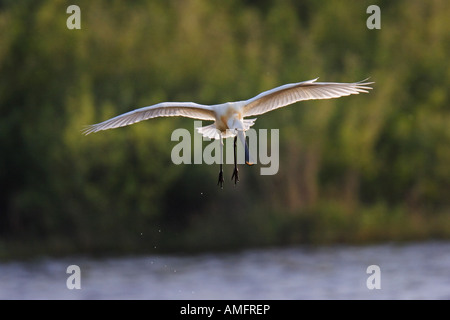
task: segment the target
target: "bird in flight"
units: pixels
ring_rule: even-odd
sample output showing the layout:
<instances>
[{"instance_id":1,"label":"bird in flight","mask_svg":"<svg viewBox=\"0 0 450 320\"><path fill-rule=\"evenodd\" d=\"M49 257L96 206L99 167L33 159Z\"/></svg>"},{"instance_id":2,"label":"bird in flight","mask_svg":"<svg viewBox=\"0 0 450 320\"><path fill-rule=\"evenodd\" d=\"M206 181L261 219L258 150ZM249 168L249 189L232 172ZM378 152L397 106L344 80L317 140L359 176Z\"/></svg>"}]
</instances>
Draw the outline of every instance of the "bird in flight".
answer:
<instances>
[{"instance_id":1,"label":"bird in flight","mask_svg":"<svg viewBox=\"0 0 450 320\"><path fill-rule=\"evenodd\" d=\"M85 127L83 131L86 135L100 131L130 125L145 120L158 117L180 116L203 120L215 121L214 123L197 129L199 133L208 138L220 140L220 159L223 159L223 138L234 137L234 170L231 178L235 184L239 181L239 177L236 158L236 144L238 136L244 147L246 164L251 165L249 150L245 138L245 133L254 123L256 119L245 119L243 118L259 115L300 101L318 99L327 99L336 98L353 94L366 93L371 89L370 85L374 83L363 81L352 83L318 82L317 79L283 85L261 93L250 99L243 101L229 102L212 105L204 105L191 102L164 102L134 110L117 116L105 121ZM221 160L218 184L223 189L223 169Z\"/></svg>"}]
</instances>

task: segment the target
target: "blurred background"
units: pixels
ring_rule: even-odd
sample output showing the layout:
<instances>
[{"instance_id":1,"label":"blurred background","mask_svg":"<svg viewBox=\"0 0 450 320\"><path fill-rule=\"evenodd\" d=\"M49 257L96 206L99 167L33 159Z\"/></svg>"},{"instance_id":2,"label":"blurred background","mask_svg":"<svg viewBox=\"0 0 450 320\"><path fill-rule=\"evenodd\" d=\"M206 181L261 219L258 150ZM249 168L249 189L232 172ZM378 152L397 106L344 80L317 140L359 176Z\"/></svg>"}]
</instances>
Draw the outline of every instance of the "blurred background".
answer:
<instances>
[{"instance_id":1,"label":"blurred background","mask_svg":"<svg viewBox=\"0 0 450 320\"><path fill-rule=\"evenodd\" d=\"M100 257L139 255L159 257L200 256L238 252L302 246L317 248L379 246L418 243L423 253L437 246L436 257L448 258L450 231L450 69L447 64L450 51L450 2L445 0L419 1L223 1L201 0L165 1L80 1L44 0L40 1L2 1L0 5L0 258L6 271L23 259L66 259L73 256ZM193 119L161 118L87 136L80 134L83 127L137 108L165 101L190 101L206 104L243 100L279 85L317 78L332 82L355 82L370 77L374 89L368 94L330 100L302 102L258 117L254 129L280 129L280 172L272 176L259 175L259 165L240 168L241 181L235 188L230 179L233 165L225 165L225 189L217 188L218 165L173 165L170 152L177 143L170 140L173 129L185 128L194 134ZM73 3L81 8L81 30L68 30L66 8ZM367 6L374 4L381 8L381 29L367 29ZM283 249L288 256L297 251ZM362 278L367 277L364 264ZM102 297L94 294L83 298ZM283 297L275 294L264 298ZM168 294L165 298L181 297Z\"/></svg>"}]
</instances>

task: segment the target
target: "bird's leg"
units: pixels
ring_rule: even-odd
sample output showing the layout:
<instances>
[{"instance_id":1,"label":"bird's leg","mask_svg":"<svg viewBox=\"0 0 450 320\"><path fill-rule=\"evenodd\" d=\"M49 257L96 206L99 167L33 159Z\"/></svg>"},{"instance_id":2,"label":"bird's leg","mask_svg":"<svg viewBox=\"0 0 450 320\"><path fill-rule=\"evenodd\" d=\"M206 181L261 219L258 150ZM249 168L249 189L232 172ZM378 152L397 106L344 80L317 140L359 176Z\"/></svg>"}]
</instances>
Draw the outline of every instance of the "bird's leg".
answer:
<instances>
[{"instance_id":1,"label":"bird's leg","mask_svg":"<svg viewBox=\"0 0 450 320\"><path fill-rule=\"evenodd\" d=\"M231 179L232 181L234 177L235 186L239 180L239 177L237 165L237 136L235 136L234 139L234 170Z\"/></svg>"},{"instance_id":2,"label":"bird's leg","mask_svg":"<svg viewBox=\"0 0 450 320\"><path fill-rule=\"evenodd\" d=\"M220 168L218 181L218 185L223 189L223 184L224 180L223 175L223 142L221 134L220 136Z\"/></svg>"},{"instance_id":3,"label":"bird's leg","mask_svg":"<svg viewBox=\"0 0 450 320\"><path fill-rule=\"evenodd\" d=\"M252 166L254 163L251 161L250 156L250 152L248 144L247 144L244 131L238 131L238 135L241 141L244 148L245 154L245 163L250 166Z\"/></svg>"},{"instance_id":4,"label":"bird's leg","mask_svg":"<svg viewBox=\"0 0 450 320\"><path fill-rule=\"evenodd\" d=\"M220 168L218 181L218 185L223 189L223 181L224 183L223 172L222 163L220 163Z\"/></svg>"}]
</instances>

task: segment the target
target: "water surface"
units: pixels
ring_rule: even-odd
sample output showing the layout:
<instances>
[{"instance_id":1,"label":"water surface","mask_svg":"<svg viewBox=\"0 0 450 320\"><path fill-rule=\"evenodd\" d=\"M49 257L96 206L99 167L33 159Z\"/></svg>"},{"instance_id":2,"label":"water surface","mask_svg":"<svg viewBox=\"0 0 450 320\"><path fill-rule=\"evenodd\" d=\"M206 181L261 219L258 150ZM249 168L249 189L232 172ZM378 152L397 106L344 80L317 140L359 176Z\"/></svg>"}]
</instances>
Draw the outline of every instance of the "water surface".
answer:
<instances>
[{"instance_id":1,"label":"water surface","mask_svg":"<svg viewBox=\"0 0 450 320\"><path fill-rule=\"evenodd\" d=\"M450 299L450 242L428 242L411 244L389 244L369 246L341 246L278 248L245 251L237 253L192 255L188 256L166 255L156 255L103 259L72 257L61 259L42 259L33 261L0 263L0 299ZM66 273L68 265L80 266L80 289L68 290L66 283L70 274ZM365 272L370 265L379 265L381 289L367 289L367 279L372 275Z\"/></svg>"}]
</instances>

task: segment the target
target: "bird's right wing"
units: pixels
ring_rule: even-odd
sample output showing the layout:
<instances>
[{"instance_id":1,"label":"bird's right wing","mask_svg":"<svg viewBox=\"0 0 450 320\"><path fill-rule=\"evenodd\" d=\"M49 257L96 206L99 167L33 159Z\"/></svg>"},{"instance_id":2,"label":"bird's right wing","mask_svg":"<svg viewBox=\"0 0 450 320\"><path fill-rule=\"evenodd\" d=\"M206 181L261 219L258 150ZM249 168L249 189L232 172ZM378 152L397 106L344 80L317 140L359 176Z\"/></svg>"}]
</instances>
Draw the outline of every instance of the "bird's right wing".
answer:
<instances>
[{"instance_id":1,"label":"bird's right wing","mask_svg":"<svg viewBox=\"0 0 450 320\"><path fill-rule=\"evenodd\" d=\"M197 104L192 102L165 102L154 105L145 107L128 112L97 124L90 125L84 128L83 132L85 135L103 130L121 127L136 123L145 120L158 117L180 116L203 120L215 120L214 112L210 106Z\"/></svg>"},{"instance_id":2,"label":"bird's right wing","mask_svg":"<svg viewBox=\"0 0 450 320\"><path fill-rule=\"evenodd\" d=\"M368 86L374 82L364 82L365 80L360 82L352 83L318 82L314 82L318 79L311 80L298 83L288 84L266 91L246 101L245 100L244 113L244 117L253 116L265 113L278 108L286 106L299 101L315 99L327 99L340 97L365 92L373 88Z\"/></svg>"}]
</instances>

